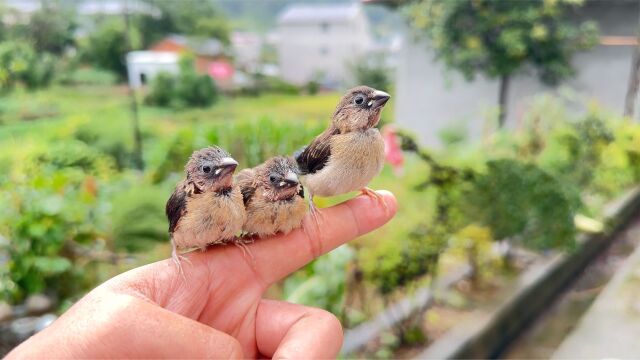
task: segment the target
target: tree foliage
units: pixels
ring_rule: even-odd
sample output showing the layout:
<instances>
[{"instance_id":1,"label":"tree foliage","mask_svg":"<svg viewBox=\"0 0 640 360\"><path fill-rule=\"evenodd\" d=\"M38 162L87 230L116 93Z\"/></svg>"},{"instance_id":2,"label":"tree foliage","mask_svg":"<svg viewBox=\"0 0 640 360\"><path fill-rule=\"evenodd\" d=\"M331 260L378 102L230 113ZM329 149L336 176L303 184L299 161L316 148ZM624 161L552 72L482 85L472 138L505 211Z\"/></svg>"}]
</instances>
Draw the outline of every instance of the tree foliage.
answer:
<instances>
[{"instance_id":1,"label":"tree foliage","mask_svg":"<svg viewBox=\"0 0 640 360\"><path fill-rule=\"evenodd\" d=\"M145 2L159 10L159 15L141 15L137 17L136 22L143 36L143 43L146 47L160 40L168 34L175 33L212 38L216 38L225 44L229 44L229 26L223 15L210 1L192 0L183 0L179 1L169 0L145 0Z\"/></svg>"},{"instance_id":2,"label":"tree foliage","mask_svg":"<svg viewBox=\"0 0 640 360\"><path fill-rule=\"evenodd\" d=\"M112 71L117 74L122 78L126 78L126 53L130 50L128 44L126 29L126 25L123 18L106 18L101 21L96 28L81 44L81 53L83 58L87 61L103 69ZM137 49L141 47L140 34L133 26L129 31L129 37L132 49Z\"/></svg>"},{"instance_id":3,"label":"tree foliage","mask_svg":"<svg viewBox=\"0 0 640 360\"><path fill-rule=\"evenodd\" d=\"M6 41L0 43L0 92L5 92L11 90L17 84L22 84L30 89L34 89L44 87L48 85L52 79L54 71L54 60L52 56L46 53L42 54L38 54L28 43L16 41Z\"/></svg>"},{"instance_id":4,"label":"tree foliage","mask_svg":"<svg viewBox=\"0 0 640 360\"><path fill-rule=\"evenodd\" d=\"M570 12L582 4L582 0L535 0L513 1L473 0L447 1L430 0L421 0L408 5L407 12L410 22L417 31L425 35L431 40L430 44L447 66L460 72L468 79L472 79L476 73L483 73L492 78L511 75L527 64L532 65L537 69L541 80L552 85L573 74L574 70L571 65L571 56L577 51L589 48L596 44L597 26L592 22L584 22L577 24L567 18Z\"/></svg>"}]
</instances>

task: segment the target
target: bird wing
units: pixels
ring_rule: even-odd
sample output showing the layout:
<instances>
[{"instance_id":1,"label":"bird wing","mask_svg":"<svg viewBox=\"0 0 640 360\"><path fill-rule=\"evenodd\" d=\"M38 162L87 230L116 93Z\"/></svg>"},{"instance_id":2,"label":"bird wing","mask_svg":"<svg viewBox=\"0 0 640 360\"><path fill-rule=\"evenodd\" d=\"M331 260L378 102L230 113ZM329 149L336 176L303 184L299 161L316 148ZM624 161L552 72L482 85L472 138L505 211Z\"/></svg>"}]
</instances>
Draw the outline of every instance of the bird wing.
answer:
<instances>
[{"instance_id":1,"label":"bird wing","mask_svg":"<svg viewBox=\"0 0 640 360\"><path fill-rule=\"evenodd\" d=\"M294 155L299 168L302 174L312 174L324 168L331 154L330 140L333 135L339 134L339 129L331 127L325 131L313 140L308 146L303 149L299 153Z\"/></svg>"},{"instance_id":2,"label":"bird wing","mask_svg":"<svg viewBox=\"0 0 640 360\"><path fill-rule=\"evenodd\" d=\"M167 217L169 221L169 233L173 233L175 230L181 217L186 213L186 201L188 196L183 186L178 185L170 197L166 204L165 211Z\"/></svg>"},{"instance_id":3,"label":"bird wing","mask_svg":"<svg viewBox=\"0 0 640 360\"><path fill-rule=\"evenodd\" d=\"M256 189L255 185L253 184L255 175L255 170L251 169L245 169L241 171L236 175L235 181L241 192L243 197L243 201L246 206L249 200L253 195L255 193Z\"/></svg>"}]
</instances>

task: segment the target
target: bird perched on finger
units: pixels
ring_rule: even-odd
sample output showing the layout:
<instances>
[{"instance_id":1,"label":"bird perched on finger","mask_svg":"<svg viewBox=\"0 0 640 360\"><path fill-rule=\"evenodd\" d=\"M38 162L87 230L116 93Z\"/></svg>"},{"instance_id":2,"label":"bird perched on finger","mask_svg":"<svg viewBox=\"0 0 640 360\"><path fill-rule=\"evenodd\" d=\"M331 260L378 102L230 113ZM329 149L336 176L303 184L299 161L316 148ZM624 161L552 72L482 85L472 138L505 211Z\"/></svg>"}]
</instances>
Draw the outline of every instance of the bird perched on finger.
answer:
<instances>
[{"instance_id":1,"label":"bird perched on finger","mask_svg":"<svg viewBox=\"0 0 640 360\"><path fill-rule=\"evenodd\" d=\"M307 209L304 199L304 190L298 179L295 159L278 156L270 159L255 168L241 170L236 177L235 181L242 194L247 214L246 220L243 226L243 231L248 234L254 234L260 237L271 235L279 232L286 233L300 226Z\"/></svg>"},{"instance_id":2,"label":"bird perched on finger","mask_svg":"<svg viewBox=\"0 0 640 360\"><path fill-rule=\"evenodd\" d=\"M240 233L246 216L242 195L239 188L233 184L233 174L238 164L228 153L219 147L213 146L195 151L191 156L185 167L185 177L177 186L166 204L166 214L169 221L169 230L172 246L172 258L180 268L178 249L198 248L204 250L208 245L224 243L233 238Z\"/></svg>"},{"instance_id":3,"label":"bird perched on finger","mask_svg":"<svg viewBox=\"0 0 640 360\"><path fill-rule=\"evenodd\" d=\"M301 181L310 196L310 208L315 215L313 196L333 196L357 190L381 200L379 195L365 186L381 171L385 158L383 138L376 127L380 119L380 113L391 96L385 92L365 86L360 86L348 90L339 102L334 112L328 128L313 140L310 144L294 155L301 175Z\"/></svg>"}]
</instances>

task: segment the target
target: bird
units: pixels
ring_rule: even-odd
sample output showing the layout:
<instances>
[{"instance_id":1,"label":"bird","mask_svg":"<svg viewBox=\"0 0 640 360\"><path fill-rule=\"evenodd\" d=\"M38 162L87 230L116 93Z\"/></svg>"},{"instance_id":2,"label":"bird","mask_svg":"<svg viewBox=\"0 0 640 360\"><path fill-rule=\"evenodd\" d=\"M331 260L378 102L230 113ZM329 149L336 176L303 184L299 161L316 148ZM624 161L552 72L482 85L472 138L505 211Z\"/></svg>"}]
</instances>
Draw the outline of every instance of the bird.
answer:
<instances>
[{"instance_id":1,"label":"bird","mask_svg":"<svg viewBox=\"0 0 640 360\"><path fill-rule=\"evenodd\" d=\"M380 113L390 98L389 93L366 86L358 86L347 91L340 100L334 112L328 128L315 138L310 144L294 154L299 169L301 182L309 195L309 208L317 223L316 210L313 200L314 196L330 197L358 190L366 195L374 197L386 206L381 196L366 186L382 169L385 157L383 138L376 126L380 119Z\"/></svg>"},{"instance_id":2,"label":"bird","mask_svg":"<svg viewBox=\"0 0 640 360\"><path fill-rule=\"evenodd\" d=\"M308 210L304 198L304 190L297 177L297 165L294 159L290 157L276 156L253 168L243 170L237 174L234 181L238 186L242 194L247 216L242 230L245 234L263 237L275 234L279 232L286 233L301 226L302 220Z\"/></svg>"},{"instance_id":3,"label":"bird","mask_svg":"<svg viewBox=\"0 0 640 360\"><path fill-rule=\"evenodd\" d=\"M181 272L179 249L199 248L204 251L208 245L225 243L235 238L241 231L246 218L246 213L240 188L233 185L233 174L238 164L226 151L217 146L211 146L193 152L185 167L185 178L179 182L166 204L165 212L169 222L169 231L172 247L172 258Z\"/></svg>"}]
</instances>

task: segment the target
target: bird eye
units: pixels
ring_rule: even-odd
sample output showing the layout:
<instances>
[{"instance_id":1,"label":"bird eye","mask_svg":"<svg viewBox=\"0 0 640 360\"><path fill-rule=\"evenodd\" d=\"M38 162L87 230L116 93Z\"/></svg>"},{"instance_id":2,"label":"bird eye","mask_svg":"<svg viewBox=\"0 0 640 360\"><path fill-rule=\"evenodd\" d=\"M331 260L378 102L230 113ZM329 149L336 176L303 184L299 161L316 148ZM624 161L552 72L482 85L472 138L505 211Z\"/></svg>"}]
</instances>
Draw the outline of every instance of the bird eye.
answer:
<instances>
[{"instance_id":1,"label":"bird eye","mask_svg":"<svg viewBox=\"0 0 640 360\"><path fill-rule=\"evenodd\" d=\"M269 177L270 182L275 183L277 180L277 176L275 174L271 174Z\"/></svg>"},{"instance_id":2,"label":"bird eye","mask_svg":"<svg viewBox=\"0 0 640 360\"><path fill-rule=\"evenodd\" d=\"M360 95L359 95L354 98L354 103L358 105L359 105L363 104L365 100L364 96Z\"/></svg>"},{"instance_id":3,"label":"bird eye","mask_svg":"<svg viewBox=\"0 0 640 360\"><path fill-rule=\"evenodd\" d=\"M211 166L207 165L205 165L202 167L202 171L205 173L210 173L212 169Z\"/></svg>"}]
</instances>

